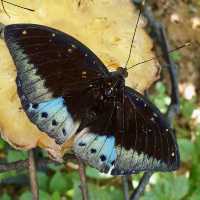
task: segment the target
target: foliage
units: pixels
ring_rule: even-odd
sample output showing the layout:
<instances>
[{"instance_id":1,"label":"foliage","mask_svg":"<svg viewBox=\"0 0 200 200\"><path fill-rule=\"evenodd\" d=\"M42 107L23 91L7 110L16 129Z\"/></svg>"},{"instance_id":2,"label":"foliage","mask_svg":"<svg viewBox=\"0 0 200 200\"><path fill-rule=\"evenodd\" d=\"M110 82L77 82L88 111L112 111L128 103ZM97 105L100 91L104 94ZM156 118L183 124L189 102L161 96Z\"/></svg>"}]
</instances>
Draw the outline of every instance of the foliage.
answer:
<instances>
[{"instance_id":1,"label":"foliage","mask_svg":"<svg viewBox=\"0 0 200 200\"><path fill-rule=\"evenodd\" d=\"M176 51L172 53L171 52L170 57L171 57L173 61L177 62L181 60L182 58L182 56L180 52L178 51Z\"/></svg>"},{"instance_id":2,"label":"foliage","mask_svg":"<svg viewBox=\"0 0 200 200\"><path fill-rule=\"evenodd\" d=\"M179 171L172 173L155 173L150 180L150 183L146 189L146 191L141 199L144 200L168 200L170 196L170 200L198 200L200 196L200 191L199 187L200 179L200 165L199 167L200 159L200 125L194 125L191 118L193 110L197 108L196 101L195 99L188 101L183 98L181 100L181 111L178 122L185 118L185 121L180 123L175 123L180 151L182 164ZM41 200L59 200L63 199L72 200L81 200L80 186L80 181L77 171L65 165L61 165L49 164L47 169L38 170L37 175L40 189L39 194ZM90 196L91 200L123 200L123 193L121 187L120 178L103 175L93 168L87 167L86 172L88 180ZM27 176L27 171L18 172L12 171L10 172L5 172L0 174L1 193L0 200L10 200L12 199L27 200L31 199L31 194L26 180L22 181L22 177ZM155 87L155 92L151 99L160 109L164 113L170 103L170 99L167 93L165 85L159 81ZM27 157L27 153L11 149L3 140L0 140L0 156L3 161L11 162L28 158ZM132 184L137 186L141 174L132 176ZM17 189L17 184L21 184L22 186L20 190Z\"/></svg>"}]
</instances>

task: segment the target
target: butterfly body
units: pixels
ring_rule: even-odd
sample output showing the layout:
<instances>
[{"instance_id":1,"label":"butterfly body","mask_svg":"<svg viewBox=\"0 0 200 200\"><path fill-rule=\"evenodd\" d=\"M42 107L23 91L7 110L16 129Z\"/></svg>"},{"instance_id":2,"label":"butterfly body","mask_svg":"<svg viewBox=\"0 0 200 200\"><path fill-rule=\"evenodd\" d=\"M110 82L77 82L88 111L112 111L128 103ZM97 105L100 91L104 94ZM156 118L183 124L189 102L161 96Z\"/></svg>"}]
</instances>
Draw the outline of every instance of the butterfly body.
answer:
<instances>
[{"instance_id":1,"label":"butterfly body","mask_svg":"<svg viewBox=\"0 0 200 200\"><path fill-rule=\"evenodd\" d=\"M41 130L53 138L57 143L62 144L74 136L74 143L72 149L76 156L101 171L106 173L110 172L114 175L122 175L134 173L142 171L169 171L177 169L179 165L179 155L178 148L173 131L157 108L153 105L143 96L136 91L130 88L125 86L125 79L128 75L126 69L120 68L115 72L109 72L105 66L93 52L84 45L74 38L60 31L44 26L32 24L18 24L5 26L3 32L4 38L15 63L17 70L17 77L16 81L19 95L22 105L29 119Z\"/></svg>"}]
</instances>

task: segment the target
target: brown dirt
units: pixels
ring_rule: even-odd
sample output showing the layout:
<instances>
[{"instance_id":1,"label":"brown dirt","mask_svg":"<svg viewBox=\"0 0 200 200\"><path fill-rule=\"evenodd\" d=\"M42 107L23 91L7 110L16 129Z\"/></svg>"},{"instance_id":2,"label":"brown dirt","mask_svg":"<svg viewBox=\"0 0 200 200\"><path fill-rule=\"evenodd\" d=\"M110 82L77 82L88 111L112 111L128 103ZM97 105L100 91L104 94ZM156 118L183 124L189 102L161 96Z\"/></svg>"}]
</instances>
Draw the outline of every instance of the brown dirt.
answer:
<instances>
[{"instance_id":1,"label":"brown dirt","mask_svg":"<svg viewBox=\"0 0 200 200\"><path fill-rule=\"evenodd\" d=\"M182 49L180 52L182 56L178 64L180 66L179 71L179 75L180 83L191 83L195 85L196 91L199 97L200 95L200 86L199 82L200 78L200 1L184 1L176 0L178 1L170 0L151 0L151 6L155 16L159 21L165 25L169 40L173 48L180 46L186 42L190 41L192 46Z\"/></svg>"}]
</instances>

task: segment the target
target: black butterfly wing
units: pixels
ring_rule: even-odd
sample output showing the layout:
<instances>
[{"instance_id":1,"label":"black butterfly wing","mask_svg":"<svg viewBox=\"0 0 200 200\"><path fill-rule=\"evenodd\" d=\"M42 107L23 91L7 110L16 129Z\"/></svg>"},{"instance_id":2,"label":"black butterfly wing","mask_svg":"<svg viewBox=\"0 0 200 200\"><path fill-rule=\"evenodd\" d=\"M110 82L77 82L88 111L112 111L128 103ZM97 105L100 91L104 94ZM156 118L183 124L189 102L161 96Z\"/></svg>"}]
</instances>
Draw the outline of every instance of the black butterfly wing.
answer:
<instances>
[{"instance_id":1,"label":"black butterfly wing","mask_svg":"<svg viewBox=\"0 0 200 200\"><path fill-rule=\"evenodd\" d=\"M140 171L171 171L177 169L179 165L179 153L174 132L169 126L167 122L163 116L157 108L143 96L134 90L130 88L126 87L125 90L124 107L125 113L124 117L125 131L123 136L119 135L116 136L117 139L116 144L117 144L118 158L114 168L112 172L113 175L126 173L131 174ZM120 116L118 120L121 121Z\"/></svg>"},{"instance_id":2,"label":"black butterfly wing","mask_svg":"<svg viewBox=\"0 0 200 200\"><path fill-rule=\"evenodd\" d=\"M124 92L121 90L117 98L111 102L105 102L104 108L107 109L97 114L99 116L98 121L91 124L78 135L75 141L74 150L77 155L91 165L103 172L109 172L113 175L122 175L136 173L142 171L171 171L177 169L179 165L179 155L177 143L172 129L170 129L159 110L140 94L132 89L126 87Z\"/></svg>"},{"instance_id":3,"label":"black butterfly wing","mask_svg":"<svg viewBox=\"0 0 200 200\"><path fill-rule=\"evenodd\" d=\"M17 69L17 80L18 92L23 106L31 121L37 125L40 129L56 139L56 142L63 143L67 137L68 137L76 131L80 123L81 114L88 105L90 96L89 91L91 87L103 78L108 77L109 73L101 61L88 48L72 37L62 32L45 26L30 24L7 25L4 30L4 37Z\"/></svg>"}]
</instances>

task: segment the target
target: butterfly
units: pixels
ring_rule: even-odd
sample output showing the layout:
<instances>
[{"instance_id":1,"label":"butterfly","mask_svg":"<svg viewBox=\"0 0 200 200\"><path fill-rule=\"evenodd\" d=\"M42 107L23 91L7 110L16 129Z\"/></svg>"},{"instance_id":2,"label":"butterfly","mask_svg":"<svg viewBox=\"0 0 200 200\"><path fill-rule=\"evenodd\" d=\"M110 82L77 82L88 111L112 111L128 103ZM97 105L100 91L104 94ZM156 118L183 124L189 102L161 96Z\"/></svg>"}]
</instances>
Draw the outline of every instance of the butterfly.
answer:
<instances>
[{"instance_id":1,"label":"butterfly","mask_svg":"<svg viewBox=\"0 0 200 200\"><path fill-rule=\"evenodd\" d=\"M141 171L169 171L176 170L179 166L179 152L174 132L156 106L153 105L149 100L132 88L125 86L125 79L128 75L126 68L119 67L116 71L110 72L96 55L82 43L71 36L58 30L45 26L33 24L15 24L5 26L1 32L16 66L17 74L16 82L19 96L24 110L32 123L33 123L42 131L46 134L55 139L55 143L62 144L73 137L73 143L72 150L78 158L102 172L114 175L126 175L140 172Z\"/></svg>"}]
</instances>

